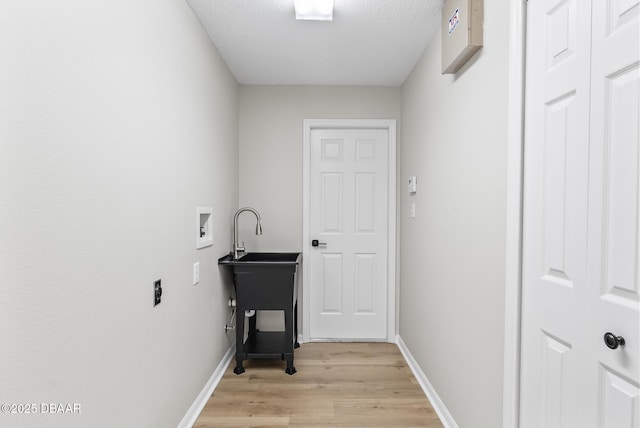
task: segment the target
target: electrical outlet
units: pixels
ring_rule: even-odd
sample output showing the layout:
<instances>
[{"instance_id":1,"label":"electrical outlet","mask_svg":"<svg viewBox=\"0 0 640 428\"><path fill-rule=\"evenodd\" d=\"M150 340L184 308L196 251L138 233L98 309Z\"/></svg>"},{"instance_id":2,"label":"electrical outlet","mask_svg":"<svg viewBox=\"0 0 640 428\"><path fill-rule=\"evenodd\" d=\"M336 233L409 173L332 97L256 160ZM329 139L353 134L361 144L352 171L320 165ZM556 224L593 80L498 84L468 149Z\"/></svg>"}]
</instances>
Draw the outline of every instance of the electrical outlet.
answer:
<instances>
[{"instance_id":1,"label":"electrical outlet","mask_svg":"<svg viewBox=\"0 0 640 428\"><path fill-rule=\"evenodd\" d=\"M198 284L200 280L199 267L199 262L195 262L193 266L193 285L194 285Z\"/></svg>"},{"instance_id":2,"label":"electrical outlet","mask_svg":"<svg viewBox=\"0 0 640 428\"><path fill-rule=\"evenodd\" d=\"M159 279L154 282L154 307L161 303L162 288L161 285L161 279Z\"/></svg>"}]
</instances>

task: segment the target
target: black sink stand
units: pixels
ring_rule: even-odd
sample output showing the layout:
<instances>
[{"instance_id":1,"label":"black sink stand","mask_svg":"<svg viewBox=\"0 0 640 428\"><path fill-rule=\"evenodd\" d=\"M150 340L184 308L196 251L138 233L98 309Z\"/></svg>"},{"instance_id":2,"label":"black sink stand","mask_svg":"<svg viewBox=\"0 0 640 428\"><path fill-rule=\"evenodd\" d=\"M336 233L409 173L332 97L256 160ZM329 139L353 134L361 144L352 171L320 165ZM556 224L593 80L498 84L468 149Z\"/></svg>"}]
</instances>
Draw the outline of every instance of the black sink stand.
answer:
<instances>
[{"instance_id":1,"label":"black sink stand","mask_svg":"<svg viewBox=\"0 0 640 428\"><path fill-rule=\"evenodd\" d=\"M294 366L294 348L300 347L297 341L297 267L300 262L301 253L288 254L292 260L285 262L252 262L232 261L225 263L233 266L234 282L236 293L236 366L234 370L235 375L245 372L243 365L244 360L252 358L280 358L286 362L286 373L291 375L297 372ZM256 327L257 319L261 310L278 310L284 312L284 331L268 332L259 331ZM249 318L247 333L245 341L245 310L256 310L255 315Z\"/></svg>"},{"instance_id":2,"label":"black sink stand","mask_svg":"<svg viewBox=\"0 0 640 428\"><path fill-rule=\"evenodd\" d=\"M236 366L233 372L238 375L245 372L243 365L244 360L252 358L280 358L286 362L286 367L285 372L290 375L296 374L296 369L294 365L294 349L299 347L298 341L294 339L297 335L297 316L293 316L297 309L297 304L291 309L287 309L283 310L285 319L285 331L280 332L265 332L259 331L256 327L259 309L254 316L248 318L248 328L246 341L244 338L245 310L238 307L236 319Z\"/></svg>"}]
</instances>

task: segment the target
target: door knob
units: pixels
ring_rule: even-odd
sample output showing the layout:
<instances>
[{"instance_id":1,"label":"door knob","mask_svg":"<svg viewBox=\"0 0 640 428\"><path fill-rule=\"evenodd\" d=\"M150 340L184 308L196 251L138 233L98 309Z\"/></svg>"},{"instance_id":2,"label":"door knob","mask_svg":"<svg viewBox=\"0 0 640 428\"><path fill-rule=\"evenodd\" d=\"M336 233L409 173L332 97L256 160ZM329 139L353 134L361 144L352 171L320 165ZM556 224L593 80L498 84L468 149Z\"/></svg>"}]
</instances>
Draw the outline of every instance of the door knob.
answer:
<instances>
[{"instance_id":1,"label":"door knob","mask_svg":"<svg viewBox=\"0 0 640 428\"><path fill-rule=\"evenodd\" d=\"M625 339L621 336L617 336L610 332L607 332L604 336L604 341L607 347L611 349L616 349L620 346L624 347L625 345Z\"/></svg>"},{"instance_id":2,"label":"door knob","mask_svg":"<svg viewBox=\"0 0 640 428\"><path fill-rule=\"evenodd\" d=\"M312 246L315 247L321 246L325 246L328 244L321 242L320 243L317 239L313 239L315 240L312 240Z\"/></svg>"}]
</instances>

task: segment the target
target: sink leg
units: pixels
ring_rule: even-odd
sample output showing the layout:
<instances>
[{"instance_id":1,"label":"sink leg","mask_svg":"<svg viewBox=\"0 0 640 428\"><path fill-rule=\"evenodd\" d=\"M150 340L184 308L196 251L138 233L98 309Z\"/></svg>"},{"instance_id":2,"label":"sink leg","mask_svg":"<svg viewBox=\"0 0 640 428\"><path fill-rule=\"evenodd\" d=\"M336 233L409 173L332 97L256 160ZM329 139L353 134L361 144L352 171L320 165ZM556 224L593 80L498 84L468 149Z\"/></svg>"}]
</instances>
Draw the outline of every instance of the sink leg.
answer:
<instances>
[{"instance_id":1,"label":"sink leg","mask_svg":"<svg viewBox=\"0 0 640 428\"><path fill-rule=\"evenodd\" d=\"M297 302L295 302L293 311L294 323L294 349L296 349L300 347L300 345L298 341L298 317Z\"/></svg>"},{"instance_id":2,"label":"sink leg","mask_svg":"<svg viewBox=\"0 0 640 428\"><path fill-rule=\"evenodd\" d=\"M234 369L234 373L237 375L244 373L245 370L243 366L244 355L244 333L245 315L244 308L237 308L236 317L236 366Z\"/></svg>"},{"instance_id":3,"label":"sink leg","mask_svg":"<svg viewBox=\"0 0 640 428\"><path fill-rule=\"evenodd\" d=\"M293 364L293 353L289 354L284 354L284 359L286 360L286 364L287 366L285 370L285 373L292 375L296 373L297 371Z\"/></svg>"},{"instance_id":4,"label":"sink leg","mask_svg":"<svg viewBox=\"0 0 640 428\"><path fill-rule=\"evenodd\" d=\"M253 317L248 318L248 333L249 335L254 334L257 330L257 324L258 312L257 309Z\"/></svg>"},{"instance_id":5,"label":"sink leg","mask_svg":"<svg viewBox=\"0 0 640 428\"><path fill-rule=\"evenodd\" d=\"M294 312L291 308L284 311L285 319L285 337L287 338L285 344L285 351L283 355L287 365L285 372L290 375L296 374L296 370L293 364L294 356L294 342L295 340L293 336L294 332Z\"/></svg>"}]
</instances>

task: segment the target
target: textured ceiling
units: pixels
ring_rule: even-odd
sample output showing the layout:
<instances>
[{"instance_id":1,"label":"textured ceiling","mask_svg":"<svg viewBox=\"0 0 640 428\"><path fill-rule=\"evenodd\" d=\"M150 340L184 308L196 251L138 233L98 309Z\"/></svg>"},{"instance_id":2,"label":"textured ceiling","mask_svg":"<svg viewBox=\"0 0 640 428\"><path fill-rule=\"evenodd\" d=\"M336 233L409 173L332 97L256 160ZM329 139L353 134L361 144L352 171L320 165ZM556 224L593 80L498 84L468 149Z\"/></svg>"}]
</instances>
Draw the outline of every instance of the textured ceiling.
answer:
<instances>
[{"instance_id":1,"label":"textured ceiling","mask_svg":"<svg viewBox=\"0 0 640 428\"><path fill-rule=\"evenodd\" d=\"M187 0L239 83L285 85L299 84L322 85L355 85L398 86L403 83L440 23L440 16L443 0L335 0L333 22L295 21L293 0Z\"/></svg>"}]
</instances>

